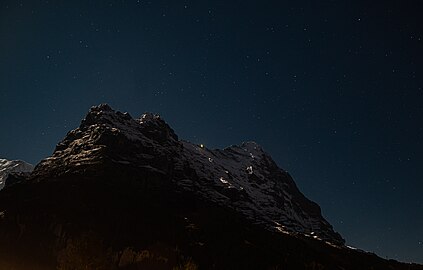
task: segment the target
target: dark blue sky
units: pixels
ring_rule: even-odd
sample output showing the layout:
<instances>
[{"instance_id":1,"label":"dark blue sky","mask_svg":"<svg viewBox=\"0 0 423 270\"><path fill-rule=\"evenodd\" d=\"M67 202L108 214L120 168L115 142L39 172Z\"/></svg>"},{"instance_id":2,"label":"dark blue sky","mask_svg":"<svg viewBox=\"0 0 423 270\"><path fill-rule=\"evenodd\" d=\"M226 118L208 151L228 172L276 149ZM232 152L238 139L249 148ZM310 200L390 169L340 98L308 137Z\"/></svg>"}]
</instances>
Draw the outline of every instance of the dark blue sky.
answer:
<instances>
[{"instance_id":1,"label":"dark blue sky","mask_svg":"<svg viewBox=\"0 0 423 270\"><path fill-rule=\"evenodd\" d=\"M324 215L346 239L349 245L376 252L379 256L423 263L423 80L422 1L155 1L30 1L2 0L0 7L0 156L11 159L22 159L34 163L51 154L56 144L71 129L76 128L90 106L106 102L116 109L129 112L135 117L146 111L158 112L167 120L181 138L219 148L247 140L256 140L271 154L280 166L290 172L304 194L321 205Z\"/></svg>"}]
</instances>

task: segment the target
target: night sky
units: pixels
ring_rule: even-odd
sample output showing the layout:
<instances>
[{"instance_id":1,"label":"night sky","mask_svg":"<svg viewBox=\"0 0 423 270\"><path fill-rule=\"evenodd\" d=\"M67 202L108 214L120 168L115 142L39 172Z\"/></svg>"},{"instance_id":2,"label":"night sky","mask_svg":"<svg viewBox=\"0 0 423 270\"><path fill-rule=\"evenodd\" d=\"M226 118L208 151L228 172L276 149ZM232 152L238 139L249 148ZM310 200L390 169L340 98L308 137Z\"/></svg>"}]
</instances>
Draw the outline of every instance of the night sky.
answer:
<instances>
[{"instance_id":1,"label":"night sky","mask_svg":"<svg viewBox=\"0 0 423 270\"><path fill-rule=\"evenodd\" d=\"M0 8L0 158L22 159L35 164L52 153L55 146L69 130L76 128L90 107L105 102L136 117L147 111L158 113L170 124L181 138L213 148L219 148L249 140L259 142L279 165L291 173L302 192L321 206L323 214L350 245L390 258L423 263L423 62L423 1L135 1L32 1L1 0Z\"/></svg>"}]
</instances>

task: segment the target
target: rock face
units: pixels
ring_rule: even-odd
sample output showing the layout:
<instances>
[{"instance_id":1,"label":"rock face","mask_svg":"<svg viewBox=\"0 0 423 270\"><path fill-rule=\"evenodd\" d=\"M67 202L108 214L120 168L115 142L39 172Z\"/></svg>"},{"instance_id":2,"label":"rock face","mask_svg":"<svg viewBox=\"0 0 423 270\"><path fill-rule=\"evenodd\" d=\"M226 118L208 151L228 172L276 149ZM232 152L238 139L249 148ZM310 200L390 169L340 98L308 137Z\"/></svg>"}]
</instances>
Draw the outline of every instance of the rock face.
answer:
<instances>
[{"instance_id":1,"label":"rock face","mask_svg":"<svg viewBox=\"0 0 423 270\"><path fill-rule=\"evenodd\" d=\"M139 119L134 119L127 113L115 112L108 105L104 104L96 107L92 107L86 117L78 128L69 132L63 141L58 144L52 156L42 161L35 167L34 176L58 176L70 173L82 173L87 170L95 173L97 166L118 164L158 171L165 173L169 171L170 162L174 153L174 147L178 145L177 137L167 124L156 115L145 114Z\"/></svg>"},{"instance_id":2,"label":"rock face","mask_svg":"<svg viewBox=\"0 0 423 270\"><path fill-rule=\"evenodd\" d=\"M10 174L15 174L16 177L19 177L28 174L32 171L34 167L30 164L20 160L11 160L11 161L4 159L0 159L0 190L4 188L5 185L11 182L11 180L7 181L6 181Z\"/></svg>"},{"instance_id":3,"label":"rock face","mask_svg":"<svg viewBox=\"0 0 423 270\"><path fill-rule=\"evenodd\" d=\"M100 165L115 163L161 174L170 179L182 190L195 193L203 199L237 211L251 221L269 230L281 233L299 233L337 245L344 245L343 239L322 216L319 206L305 197L298 189L291 177L287 172L279 168L269 155L256 142L246 142L223 149L212 150L202 146L179 140L174 131L157 115L147 113L135 120L128 114L114 111L107 105L100 105L91 109L78 128L69 132L64 140L58 144L52 157L45 159L35 168L34 175L54 177L69 173L85 173L90 170L94 173Z\"/></svg>"}]
</instances>

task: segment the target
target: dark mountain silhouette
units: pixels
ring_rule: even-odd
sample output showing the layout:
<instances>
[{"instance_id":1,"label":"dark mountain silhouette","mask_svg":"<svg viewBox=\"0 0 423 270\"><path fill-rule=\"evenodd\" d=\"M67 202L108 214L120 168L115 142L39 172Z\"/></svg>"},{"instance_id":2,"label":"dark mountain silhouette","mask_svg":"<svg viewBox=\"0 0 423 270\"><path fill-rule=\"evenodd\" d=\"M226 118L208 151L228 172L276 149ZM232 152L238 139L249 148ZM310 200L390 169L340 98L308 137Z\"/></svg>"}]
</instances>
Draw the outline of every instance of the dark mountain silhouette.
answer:
<instances>
[{"instance_id":1,"label":"dark mountain silhouette","mask_svg":"<svg viewBox=\"0 0 423 270\"><path fill-rule=\"evenodd\" d=\"M298 189L290 175L278 167L269 155L255 142L247 142L220 150L214 150L180 140L173 130L157 115L148 113L135 120L128 114L114 111L107 104L91 108L79 128L69 132L63 141L58 144L52 156L40 162L27 181L18 181L0 191L0 269L423 269L421 266L382 259L373 254L346 247L342 238L322 216L319 206L305 197Z\"/></svg>"}]
</instances>

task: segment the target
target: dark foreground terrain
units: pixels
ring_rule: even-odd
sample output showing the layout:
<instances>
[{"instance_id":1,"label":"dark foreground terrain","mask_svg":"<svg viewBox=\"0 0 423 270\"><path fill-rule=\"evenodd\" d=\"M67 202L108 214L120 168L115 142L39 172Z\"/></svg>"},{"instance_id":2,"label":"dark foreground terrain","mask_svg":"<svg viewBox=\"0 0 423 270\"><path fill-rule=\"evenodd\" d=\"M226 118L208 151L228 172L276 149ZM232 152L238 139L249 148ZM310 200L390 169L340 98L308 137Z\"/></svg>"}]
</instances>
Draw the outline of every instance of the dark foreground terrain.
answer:
<instances>
[{"instance_id":1,"label":"dark foreground terrain","mask_svg":"<svg viewBox=\"0 0 423 270\"><path fill-rule=\"evenodd\" d=\"M0 269L15 269L19 270L36 269L374 269L423 269L422 266L399 263L395 261L381 259L375 255L340 247L334 247L314 239L293 235L273 233L251 224L237 213L174 189L172 183L162 175L124 167L120 168L114 166L112 171L105 166L99 166L96 175L70 175L42 181L33 180L6 188L0 194Z\"/></svg>"}]
</instances>

